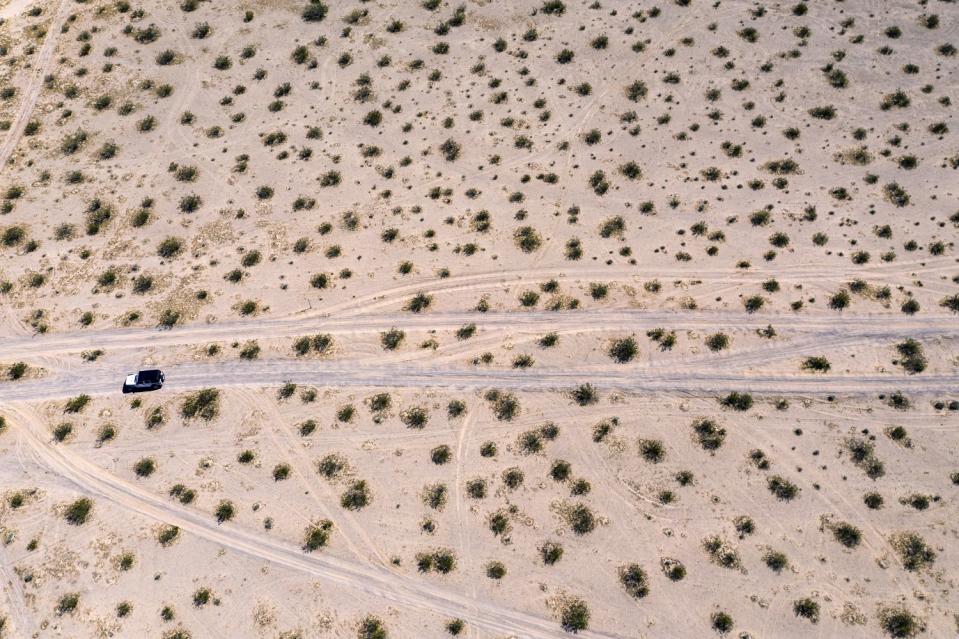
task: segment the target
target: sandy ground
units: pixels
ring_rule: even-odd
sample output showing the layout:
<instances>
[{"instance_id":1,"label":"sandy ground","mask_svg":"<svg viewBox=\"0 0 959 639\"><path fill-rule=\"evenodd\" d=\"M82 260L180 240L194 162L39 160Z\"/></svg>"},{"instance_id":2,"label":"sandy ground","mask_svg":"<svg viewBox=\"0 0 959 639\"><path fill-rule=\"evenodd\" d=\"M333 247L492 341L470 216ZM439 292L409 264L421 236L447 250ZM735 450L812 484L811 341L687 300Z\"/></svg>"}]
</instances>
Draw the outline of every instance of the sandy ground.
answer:
<instances>
[{"instance_id":1,"label":"sandy ground","mask_svg":"<svg viewBox=\"0 0 959 639\"><path fill-rule=\"evenodd\" d=\"M597 1L279 2L0 0L0 637L299 638L320 637L676 637L950 637L959 632L956 577L959 389L959 194L956 189L959 16L949 2L661 2L659 6ZM135 397L118 393L124 374L147 366L167 371L164 390ZM218 388L216 417L187 418L183 403L202 388ZM705 418L721 431L708 450L694 427ZM305 549L306 530L327 523L325 546ZM739 411L721 402L732 392L748 393L753 405ZM68 522L69 505L90 498L87 520ZM342 501L359 480L368 492L365 506ZM570 526L575 512L592 514L588 532ZM437 555L456 558L448 575L435 571ZM547 544L563 547L561 559L543 562ZM233 517L218 523L214 512L228 501ZM576 601L589 613L571 621Z\"/></svg>"}]
</instances>

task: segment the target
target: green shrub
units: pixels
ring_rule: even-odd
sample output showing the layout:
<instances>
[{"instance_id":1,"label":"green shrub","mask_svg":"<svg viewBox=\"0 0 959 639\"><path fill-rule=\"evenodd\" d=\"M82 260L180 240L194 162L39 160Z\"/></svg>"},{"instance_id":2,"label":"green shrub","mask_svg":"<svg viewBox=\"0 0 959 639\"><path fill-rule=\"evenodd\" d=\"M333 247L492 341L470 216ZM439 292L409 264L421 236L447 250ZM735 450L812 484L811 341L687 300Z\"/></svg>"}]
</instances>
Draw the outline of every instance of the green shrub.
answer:
<instances>
[{"instance_id":1,"label":"green shrub","mask_svg":"<svg viewBox=\"0 0 959 639\"><path fill-rule=\"evenodd\" d=\"M784 553L767 549L763 556L764 563L772 570L778 574L789 566L788 559Z\"/></svg>"},{"instance_id":2,"label":"green shrub","mask_svg":"<svg viewBox=\"0 0 959 639\"><path fill-rule=\"evenodd\" d=\"M632 360L638 354L638 348L635 340L632 336L619 339L613 340L608 351L609 357L618 363L626 363Z\"/></svg>"},{"instance_id":3,"label":"green shrub","mask_svg":"<svg viewBox=\"0 0 959 639\"><path fill-rule=\"evenodd\" d=\"M516 229L513 236L517 246L523 253L531 253L536 250L541 246L542 240L538 232L532 226L523 226Z\"/></svg>"},{"instance_id":4,"label":"green shrub","mask_svg":"<svg viewBox=\"0 0 959 639\"><path fill-rule=\"evenodd\" d=\"M640 453L644 460L653 463L661 463L665 457L665 448L661 440L650 439L639 439L639 447Z\"/></svg>"},{"instance_id":5,"label":"green shrub","mask_svg":"<svg viewBox=\"0 0 959 639\"><path fill-rule=\"evenodd\" d=\"M65 422L56 426L53 431L54 440L58 442L63 442L73 433L73 424Z\"/></svg>"},{"instance_id":6,"label":"green shrub","mask_svg":"<svg viewBox=\"0 0 959 639\"><path fill-rule=\"evenodd\" d=\"M157 539L161 546L166 547L172 544L179 536L180 530L177 526L171 525L162 526L157 533Z\"/></svg>"},{"instance_id":7,"label":"green shrub","mask_svg":"<svg viewBox=\"0 0 959 639\"><path fill-rule=\"evenodd\" d=\"M706 418L700 418L693 422L692 427L695 440L697 441L704 450L713 451L721 447L724 442L726 434L726 430L718 426L713 420Z\"/></svg>"},{"instance_id":8,"label":"green shrub","mask_svg":"<svg viewBox=\"0 0 959 639\"><path fill-rule=\"evenodd\" d=\"M831 365L827 358L822 356L815 356L813 357L808 357L802 362L801 369L816 372L829 372Z\"/></svg>"},{"instance_id":9,"label":"green shrub","mask_svg":"<svg viewBox=\"0 0 959 639\"><path fill-rule=\"evenodd\" d=\"M712 628L719 634L724 635L730 632L734 625L734 620L728 613L720 611L712 614L710 619Z\"/></svg>"},{"instance_id":10,"label":"green shrub","mask_svg":"<svg viewBox=\"0 0 959 639\"><path fill-rule=\"evenodd\" d=\"M156 462L151 458L147 457L139 460L133 467L135 474L139 477L148 477L153 474L156 468Z\"/></svg>"},{"instance_id":11,"label":"green shrub","mask_svg":"<svg viewBox=\"0 0 959 639\"><path fill-rule=\"evenodd\" d=\"M905 568L910 571L916 571L933 564L936 554L920 535L910 532L901 532L893 535L890 540L891 545L896 551Z\"/></svg>"},{"instance_id":12,"label":"green shrub","mask_svg":"<svg viewBox=\"0 0 959 639\"><path fill-rule=\"evenodd\" d=\"M358 480L352 482L345 492L341 496L340 504L344 508L355 511L365 507L371 502L371 497L369 489L365 480Z\"/></svg>"},{"instance_id":13,"label":"green shrub","mask_svg":"<svg viewBox=\"0 0 959 639\"><path fill-rule=\"evenodd\" d=\"M585 601L578 598L568 598L562 605L560 612L560 623L563 629L568 632L575 633L587 629L590 621L590 611Z\"/></svg>"},{"instance_id":14,"label":"green shrub","mask_svg":"<svg viewBox=\"0 0 959 639\"><path fill-rule=\"evenodd\" d=\"M235 507L231 501L227 500L222 500L217 506L214 512L217 523L219 524L233 519L235 515Z\"/></svg>"},{"instance_id":15,"label":"green shrub","mask_svg":"<svg viewBox=\"0 0 959 639\"><path fill-rule=\"evenodd\" d=\"M768 478L767 482L767 486L771 493L778 499L782 501L790 501L798 495L800 490L795 484L777 474Z\"/></svg>"},{"instance_id":16,"label":"green shrub","mask_svg":"<svg viewBox=\"0 0 959 639\"><path fill-rule=\"evenodd\" d=\"M736 549L728 542L717 535L714 535L703 540L703 547L712 562L722 567L731 569L740 567L740 558Z\"/></svg>"},{"instance_id":17,"label":"green shrub","mask_svg":"<svg viewBox=\"0 0 959 639\"><path fill-rule=\"evenodd\" d=\"M78 413L84 410L91 400L90 396L85 394L81 394L67 401L64 410L65 413Z\"/></svg>"},{"instance_id":18,"label":"green shrub","mask_svg":"<svg viewBox=\"0 0 959 639\"><path fill-rule=\"evenodd\" d=\"M77 526L83 525L88 519L93 507L93 501L87 498L80 498L68 505L64 513L64 517L68 523Z\"/></svg>"},{"instance_id":19,"label":"green shrub","mask_svg":"<svg viewBox=\"0 0 959 639\"><path fill-rule=\"evenodd\" d=\"M620 582L626 590L629 595L637 599L645 597L649 592L648 578L644 570L638 564L632 563L619 568L619 576Z\"/></svg>"},{"instance_id":20,"label":"green shrub","mask_svg":"<svg viewBox=\"0 0 959 639\"><path fill-rule=\"evenodd\" d=\"M333 528L333 522L327 519L325 519L316 523L312 523L306 528L304 546L304 551L311 552L324 547L328 544Z\"/></svg>"},{"instance_id":21,"label":"green shrub","mask_svg":"<svg viewBox=\"0 0 959 639\"><path fill-rule=\"evenodd\" d=\"M687 570L682 562L676 559L666 557L660 560L660 565L666 577L675 582L680 581L685 578Z\"/></svg>"},{"instance_id":22,"label":"green shrub","mask_svg":"<svg viewBox=\"0 0 959 639\"><path fill-rule=\"evenodd\" d=\"M79 603L80 596L79 593L69 593L60 597L56 609L57 615L62 615L71 613L75 611Z\"/></svg>"},{"instance_id":23,"label":"green shrub","mask_svg":"<svg viewBox=\"0 0 959 639\"><path fill-rule=\"evenodd\" d=\"M839 522L830 526L835 539L844 546L851 549L856 547L860 544L862 536L861 531L856 527L846 522Z\"/></svg>"},{"instance_id":24,"label":"green shrub","mask_svg":"<svg viewBox=\"0 0 959 639\"><path fill-rule=\"evenodd\" d=\"M729 337L725 333L720 332L707 336L705 343L711 351L716 352L728 348L729 344Z\"/></svg>"},{"instance_id":25,"label":"green shrub","mask_svg":"<svg viewBox=\"0 0 959 639\"><path fill-rule=\"evenodd\" d=\"M382 621L375 616L369 615L360 622L357 632L357 639L388 639L388 633Z\"/></svg>"},{"instance_id":26,"label":"green shrub","mask_svg":"<svg viewBox=\"0 0 959 639\"><path fill-rule=\"evenodd\" d=\"M405 332L394 327L387 331L380 334L380 341L383 348L390 351L395 350L401 345L405 338Z\"/></svg>"},{"instance_id":27,"label":"green shrub","mask_svg":"<svg viewBox=\"0 0 959 639\"><path fill-rule=\"evenodd\" d=\"M747 393L733 392L720 400L720 404L725 407L731 408L738 411L748 411L753 405L753 399L751 395Z\"/></svg>"},{"instance_id":28,"label":"green shrub","mask_svg":"<svg viewBox=\"0 0 959 639\"><path fill-rule=\"evenodd\" d=\"M586 406L596 404L599 400L599 396L598 392L592 384L586 383L579 386L571 391L570 395L574 402L580 406Z\"/></svg>"},{"instance_id":29,"label":"green shrub","mask_svg":"<svg viewBox=\"0 0 959 639\"><path fill-rule=\"evenodd\" d=\"M915 636L926 629L924 624L915 616L911 612L904 608L886 608L880 611L879 619L882 630L888 635L896 639L907 639Z\"/></svg>"},{"instance_id":30,"label":"green shrub","mask_svg":"<svg viewBox=\"0 0 959 639\"><path fill-rule=\"evenodd\" d=\"M486 576L491 579L496 580L500 580L507 574L507 570L504 564L498 561L492 561L487 563L485 568Z\"/></svg>"},{"instance_id":31,"label":"green shrub","mask_svg":"<svg viewBox=\"0 0 959 639\"><path fill-rule=\"evenodd\" d=\"M186 419L200 418L206 421L211 421L218 415L219 409L219 390L212 388L206 388L188 395L184 400L181 406L181 415Z\"/></svg>"}]
</instances>

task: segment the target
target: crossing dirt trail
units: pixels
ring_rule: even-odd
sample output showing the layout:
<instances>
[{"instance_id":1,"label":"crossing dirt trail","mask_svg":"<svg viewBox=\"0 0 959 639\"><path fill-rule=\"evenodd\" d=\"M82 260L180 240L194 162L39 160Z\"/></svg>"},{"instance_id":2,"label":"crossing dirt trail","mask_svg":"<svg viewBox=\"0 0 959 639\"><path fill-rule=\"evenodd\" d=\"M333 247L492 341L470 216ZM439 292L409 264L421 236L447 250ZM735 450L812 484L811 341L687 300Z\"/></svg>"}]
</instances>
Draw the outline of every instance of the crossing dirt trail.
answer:
<instances>
[{"instance_id":1,"label":"crossing dirt trail","mask_svg":"<svg viewBox=\"0 0 959 639\"><path fill-rule=\"evenodd\" d=\"M461 618L491 632L541 639L564 637L555 622L511 609L492 602L471 599L442 586L410 578L367 563L357 563L318 553L306 554L298 547L259 535L230 524L219 525L195 512L175 505L119 478L62 448L52 446L47 440L41 417L27 406L8 406L3 409L29 447L34 451L40 463L70 482L81 492L108 500L135 515L177 526L184 531L249 557L268 562L374 596L391 603L453 618ZM588 631L579 634L587 639L613 638L617 636Z\"/></svg>"}]
</instances>

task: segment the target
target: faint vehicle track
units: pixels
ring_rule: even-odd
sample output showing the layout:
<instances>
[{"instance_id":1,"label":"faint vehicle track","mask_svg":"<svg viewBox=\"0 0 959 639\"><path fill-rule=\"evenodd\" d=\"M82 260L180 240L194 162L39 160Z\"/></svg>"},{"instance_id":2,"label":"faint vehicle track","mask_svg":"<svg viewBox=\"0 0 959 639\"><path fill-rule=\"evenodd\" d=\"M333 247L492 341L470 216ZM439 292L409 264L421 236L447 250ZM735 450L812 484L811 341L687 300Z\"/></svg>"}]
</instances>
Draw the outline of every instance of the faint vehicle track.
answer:
<instances>
[{"instance_id":1,"label":"faint vehicle track","mask_svg":"<svg viewBox=\"0 0 959 639\"><path fill-rule=\"evenodd\" d=\"M272 360L268 361L175 364L165 368L167 379L165 390L184 391L214 385L220 387L278 385L287 382L319 386L374 388L438 388L479 390L495 387L516 391L567 391L587 381L598 389L628 392L691 392L709 396L734 391L782 395L829 393L836 395L860 395L900 390L914 393L953 392L959 382L959 373L915 375L841 374L793 375L760 373L748 374L727 370L712 372L630 368L616 365L596 366L584 371L574 369L486 370L423 366L412 369L407 366L358 365L347 362ZM90 395L115 394L126 370L92 366L81 373L48 377L41 380L0 384L0 402L53 400L85 393Z\"/></svg>"},{"instance_id":2,"label":"faint vehicle track","mask_svg":"<svg viewBox=\"0 0 959 639\"><path fill-rule=\"evenodd\" d=\"M955 315L929 314L920 317L886 314L819 316L713 311L684 312L631 310L621 310L493 312L395 313L379 315L343 317L297 317L189 325L168 330L153 328L116 328L34 336L11 336L0 341L0 359L21 358L85 350L92 344L107 350L131 349L244 339L294 337L323 332L344 334L382 331L394 327L404 330L454 330L473 322L481 329L589 331L642 331L661 327L676 330L734 328L759 329L771 324L776 328L826 335L860 336L873 338L927 335L959 335L959 324Z\"/></svg>"},{"instance_id":3,"label":"faint vehicle track","mask_svg":"<svg viewBox=\"0 0 959 639\"><path fill-rule=\"evenodd\" d=\"M59 34L67 19L69 13L67 0L61 0L57 5L57 9L53 19L49 26L35 64L34 72L27 86L23 91L21 103L12 121L9 131L0 148L0 172L5 167L17 146L42 92L44 84L44 78L54 57Z\"/></svg>"},{"instance_id":4,"label":"faint vehicle track","mask_svg":"<svg viewBox=\"0 0 959 639\"><path fill-rule=\"evenodd\" d=\"M0 579L3 583L4 597L7 601L12 616L13 630L20 633L24 637L33 636L36 630L32 615L26 603L22 586L22 579L14 571L8 556L8 549L0 545Z\"/></svg>"},{"instance_id":5,"label":"faint vehicle track","mask_svg":"<svg viewBox=\"0 0 959 639\"><path fill-rule=\"evenodd\" d=\"M566 636L556 622L511 609L492 602L473 600L441 586L390 572L383 568L355 563L321 553L305 554L295 546L257 535L233 524L217 525L212 519L167 502L160 497L118 478L101 468L45 441L45 434L41 418L27 407L6 407L17 429L37 456L39 462L74 484L81 492L106 499L138 515L177 526L184 531L248 556L266 561L380 598L385 601L452 618L460 618L494 633L536 638L557 638ZM587 631L579 634L587 639L614 638L618 635Z\"/></svg>"}]
</instances>

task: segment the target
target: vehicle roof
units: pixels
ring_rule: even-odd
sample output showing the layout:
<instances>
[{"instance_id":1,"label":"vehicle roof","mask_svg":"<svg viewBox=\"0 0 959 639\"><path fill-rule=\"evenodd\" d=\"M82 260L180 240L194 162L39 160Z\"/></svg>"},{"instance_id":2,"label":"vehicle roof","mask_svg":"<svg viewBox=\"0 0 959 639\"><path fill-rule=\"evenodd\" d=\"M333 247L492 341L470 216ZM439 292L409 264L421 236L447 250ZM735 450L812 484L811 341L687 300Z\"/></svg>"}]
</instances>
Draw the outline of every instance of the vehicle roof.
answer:
<instances>
[{"instance_id":1,"label":"vehicle roof","mask_svg":"<svg viewBox=\"0 0 959 639\"><path fill-rule=\"evenodd\" d=\"M150 382L159 380L162 372L158 369L150 369L148 370L142 370L138 372L137 377L138 382Z\"/></svg>"}]
</instances>

